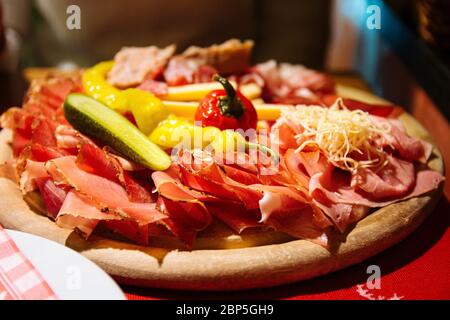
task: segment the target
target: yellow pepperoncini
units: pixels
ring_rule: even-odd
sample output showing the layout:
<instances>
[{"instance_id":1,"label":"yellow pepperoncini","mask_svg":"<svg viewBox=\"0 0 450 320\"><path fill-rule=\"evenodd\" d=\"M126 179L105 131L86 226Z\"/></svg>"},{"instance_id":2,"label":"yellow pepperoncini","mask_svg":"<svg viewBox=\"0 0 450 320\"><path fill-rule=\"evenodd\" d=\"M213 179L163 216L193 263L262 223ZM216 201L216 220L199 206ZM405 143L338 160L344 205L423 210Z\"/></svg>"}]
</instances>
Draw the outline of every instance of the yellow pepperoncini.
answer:
<instances>
[{"instance_id":1,"label":"yellow pepperoncini","mask_svg":"<svg viewBox=\"0 0 450 320\"><path fill-rule=\"evenodd\" d=\"M207 148L212 148L216 154L225 154L230 153L235 151L239 152L245 152L252 149L258 150L270 156L274 164L279 164L279 155L268 147L262 144L247 141L241 134L236 131L227 129L229 130L224 130L212 140L210 144Z\"/></svg>"},{"instance_id":2,"label":"yellow pepperoncini","mask_svg":"<svg viewBox=\"0 0 450 320\"><path fill-rule=\"evenodd\" d=\"M243 136L237 132L233 130L222 130L219 134L215 136L210 145L214 150L216 152L220 152L224 153L231 152L239 150L245 152L247 142Z\"/></svg>"},{"instance_id":3,"label":"yellow pepperoncini","mask_svg":"<svg viewBox=\"0 0 450 320\"><path fill-rule=\"evenodd\" d=\"M146 135L150 134L160 121L164 120L169 114L167 107L156 97L152 93L137 89L120 90L109 84L106 79L106 75L114 65L114 61L106 61L98 64L93 67L86 70L83 74L83 86L86 94L99 101L102 102L111 108L121 113L131 111L136 121L138 128Z\"/></svg>"},{"instance_id":4,"label":"yellow pepperoncini","mask_svg":"<svg viewBox=\"0 0 450 320\"><path fill-rule=\"evenodd\" d=\"M161 100L160 100L152 94L148 92L137 89L128 89L123 91L128 103L129 108L135 119L138 127L144 134L149 135L158 124L165 119L166 119L169 114L166 106L162 104Z\"/></svg>"},{"instance_id":5,"label":"yellow pepperoncini","mask_svg":"<svg viewBox=\"0 0 450 320\"><path fill-rule=\"evenodd\" d=\"M122 91L109 84L106 80L106 75L112 68L114 64L114 61L105 61L98 64L91 68L85 70L82 77L82 81L85 93L95 99L103 103L113 109L119 112L125 112L128 107L127 99L126 98Z\"/></svg>"},{"instance_id":6,"label":"yellow pepperoncini","mask_svg":"<svg viewBox=\"0 0 450 320\"><path fill-rule=\"evenodd\" d=\"M164 120L160 122L150 135L150 140L155 143L164 148L173 148L182 141L190 140L194 125L185 119L179 118L171 114Z\"/></svg>"},{"instance_id":7,"label":"yellow pepperoncini","mask_svg":"<svg viewBox=\"0 0 450 320\"><path fill-rule=\"evenodd\" d=\"M216 137L221 133L220 129L213 127L202 127L194 125L193 123L187 120L171 114L164 120L160 122L150 135L150 140L164 148L172 148L182 143L183 146L187 148L199 148L206 147Z\"/></svg>"},{"instance_id":8,"label":"yellow pepperoncini","mask_svg":"<svg viewBox=\"0 0 450 320\"><path fill-rule=\"evenodd\" d=\"M194 125L193 123L183 118L170 114L166 119L160 122L150 135L150 140L160 146L167 149L177 147L181 147L189 149L195 149L200 148L217 153L225 153L237 151L244 152L253 148L257 149L269 155L275 163L279 163L279 155L268 147L258 143L248 142L239 132L232 130L221 130L213 126L203 127Z\"/></svg>"}]
</instances>

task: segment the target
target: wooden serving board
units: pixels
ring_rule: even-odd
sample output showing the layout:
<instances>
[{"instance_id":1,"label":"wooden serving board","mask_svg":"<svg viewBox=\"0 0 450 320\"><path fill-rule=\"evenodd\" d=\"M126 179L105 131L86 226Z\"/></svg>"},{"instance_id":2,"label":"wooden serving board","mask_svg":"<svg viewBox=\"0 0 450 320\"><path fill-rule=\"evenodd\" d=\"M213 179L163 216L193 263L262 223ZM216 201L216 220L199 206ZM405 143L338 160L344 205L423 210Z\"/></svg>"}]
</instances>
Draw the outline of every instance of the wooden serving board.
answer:
<instances>
[{"instance_id":1,"label":"wooden serving board","mask_svg":"<svg viewBox=\"0 0 450 320\"><path fill-rule=\"evenodd\" d=\"M442 187L428 194L384 207L369 215L361 221L328 251L320 246L304 240L294 240L274 232L262 234L234 235L224 232L218 232L218 237L204 236L198 240L198 246L191 251L183 251L174 246L144 247L101 237L86 241L70 230L60 228L47 218L34 212L24 199L17 185L9 180L0 177L0 223L5 227L38 235L68 246L79 252L96 263L121 283L134 285L185 290L235 290L273 286L320 276L360 262L384 250L402 240L417 228L434 208L442 193ZM400 117L410 134L432 142L430 136L412 116L405 114ZM338 86L338 91L343 96L374 103L384 101L366 92L348 87ZM4 130L0 135L0 162L12 156L7 143L9 132ZM428 166L442 173L444 171L442 158L436 147Z\"/></svg>"}]
</instances>

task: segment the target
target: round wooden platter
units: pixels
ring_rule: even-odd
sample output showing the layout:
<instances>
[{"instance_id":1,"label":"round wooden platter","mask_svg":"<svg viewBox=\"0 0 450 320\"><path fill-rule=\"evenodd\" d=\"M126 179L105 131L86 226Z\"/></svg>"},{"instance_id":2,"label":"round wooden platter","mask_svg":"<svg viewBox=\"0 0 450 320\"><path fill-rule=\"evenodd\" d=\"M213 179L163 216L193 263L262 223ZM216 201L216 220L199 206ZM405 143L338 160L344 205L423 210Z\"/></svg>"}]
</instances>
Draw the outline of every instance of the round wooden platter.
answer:
<instances>
[{"instance_id":1,"label":"round wooden platter","mask_svg":"<svg viewBox=\"0 0 450 320\"><path fill-rule=\"evenodd\" d=\"M17 185L9 180L0 177L0 222L4 227L41 236L65 245L76 250L96 263L121 283L134 285L183 290L235 290L273 286L302 280L326 274L360 262L399 242L416 229L434 208L442 192L442 187L428 194L384 207L372 213L358 223L328 250L320 246L304 240L294 240L275 232L259 233L249 233L242 235L234 235L226 228L219 226L212 232L202 234L193 251L184 251L167 239L159 239L150 247L139 246L120 241L98 236L86 241L70 230L60 228L53 222L32 210L30 206L37 199L30 198L26 202ZM410 134L432 142L427 132L412 116L405 114L400 117ZM343 96L354 98L369 102L384 102L380 99L363 91L347 87L337 87ZM10 138L10 132L3 130L0 134L0 163L11 157L11 152L7 143ZM442 158L436 147L428 166L442 173L444 171Z\"/></svg>"}]
</instances>

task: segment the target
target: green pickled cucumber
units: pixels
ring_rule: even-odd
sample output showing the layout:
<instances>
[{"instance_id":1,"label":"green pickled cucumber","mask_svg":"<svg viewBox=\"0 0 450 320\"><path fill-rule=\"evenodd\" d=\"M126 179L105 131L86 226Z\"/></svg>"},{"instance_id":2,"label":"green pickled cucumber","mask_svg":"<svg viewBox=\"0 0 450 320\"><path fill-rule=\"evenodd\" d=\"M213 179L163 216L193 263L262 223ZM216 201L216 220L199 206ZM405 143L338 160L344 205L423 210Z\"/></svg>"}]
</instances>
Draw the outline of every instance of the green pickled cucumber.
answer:
<instances>
[{"instance_id":1,"label":"green pickled cucumber","mask_svg":"<svg viewBox=\"0 0 450 320\"><path fill-rule=\"evenodd\" d=\"M99 141L109 146L119 153L131 160L144 166L156 170L166 170L171 164L171 160L168 154L155 144L134 125L123 116L108 107L102 103L86 95L77 93L73 93L68 95L64 103L64 115L68 122L76 129L82 133Z\"/></svg>"}]
</instances>

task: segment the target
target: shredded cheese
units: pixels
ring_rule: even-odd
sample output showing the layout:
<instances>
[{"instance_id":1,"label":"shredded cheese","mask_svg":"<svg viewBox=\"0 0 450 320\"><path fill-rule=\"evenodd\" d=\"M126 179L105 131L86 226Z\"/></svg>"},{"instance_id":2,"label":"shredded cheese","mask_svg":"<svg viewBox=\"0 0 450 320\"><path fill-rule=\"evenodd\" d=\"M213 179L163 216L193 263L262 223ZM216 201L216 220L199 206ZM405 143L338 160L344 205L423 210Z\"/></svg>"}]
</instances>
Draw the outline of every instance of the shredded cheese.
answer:
<instances>
[{"instance_id":1,"label":"shredded cheese","mask_svg":"<svg viewBox=\"0 0 450 320\"><path fill-rule=\"evenodd\" d=\"M296 126L300 125L300 132L295 137L299 144L297 151L301 151L308 147L315 146L321 149L325 154L330 162L334 165L345 170L353 171L359 168L376 167L383 167L386 163L386 155L382 148L374 142L385 134L389 133L391 129L390 125L387 121L378 123L373 121L373 119L368 113L361 110L348 110L343 103L342 99L338 99L330 108L326 108L319 106L306 106L302 105L283 108L281 112L281 119L286 122Z\"/></svg>"}]
</instances>

